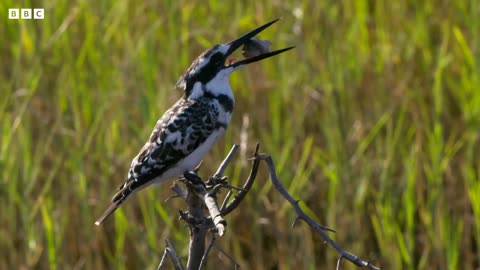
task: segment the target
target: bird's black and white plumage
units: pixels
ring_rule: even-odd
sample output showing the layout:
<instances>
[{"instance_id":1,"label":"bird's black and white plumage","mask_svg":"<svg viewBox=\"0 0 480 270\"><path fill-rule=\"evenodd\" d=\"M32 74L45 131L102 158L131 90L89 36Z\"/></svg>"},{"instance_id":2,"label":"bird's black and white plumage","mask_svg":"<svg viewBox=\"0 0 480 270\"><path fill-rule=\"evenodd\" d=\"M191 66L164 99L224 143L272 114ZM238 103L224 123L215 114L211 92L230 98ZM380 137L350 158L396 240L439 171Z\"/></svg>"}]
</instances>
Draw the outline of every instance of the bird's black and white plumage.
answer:
<instances>
[{"instance_id":1,"label":"bird's black and white plumage","mask_svg":"<svg viewBox=\"0 0 480 270\"><path fill-rule=\"evenodd\" d=\"M201 54L181 77L177 83L177 88L184 90L184 96L173 105L157 122L149 139L132 162L129 170L127 179L112 199L112 204L96 222L98 226L125 201L129 195L151 184L160 183L194 169L201 161L207 152L225 131L230 121L234 106L234 97L229 84L229 75L241 66L267 58L290 49L288 48L255 56L225 66L227 57L257 34L275 22L275 20L256 29L238 39L226 44L217 45Z\"/></svg>"}]
</instances>

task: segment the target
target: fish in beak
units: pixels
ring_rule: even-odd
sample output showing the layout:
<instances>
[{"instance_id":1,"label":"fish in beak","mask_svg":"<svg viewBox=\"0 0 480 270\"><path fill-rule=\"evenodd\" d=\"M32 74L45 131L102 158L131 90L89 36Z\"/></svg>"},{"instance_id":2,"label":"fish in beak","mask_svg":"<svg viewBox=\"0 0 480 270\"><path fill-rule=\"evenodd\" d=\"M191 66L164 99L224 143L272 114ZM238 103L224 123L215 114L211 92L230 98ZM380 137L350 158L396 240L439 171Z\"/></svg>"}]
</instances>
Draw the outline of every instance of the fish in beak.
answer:
<instances>
[{"instance_id":1,"label":"fish in beak","mask_svg":"<svg viewBox=\"0 0 480 270\"><path fill-rule=\"evenodd\" d=\"M247 58L236 62L230 63L228 67L232 67L236 69L244 65L259 61L276 55L284 52L294 48L294 46L274 51L270 51L269 47L270 43L269 41L263 41L255 38L255 36L271 25L278 21L280 19L276 19L272 21L261 26L257 28L237 39L225 45L228 46L227 56L231 55L232 53L243 45L244 47L243 51L243 55Z\"/></svg>"}]
</instances>

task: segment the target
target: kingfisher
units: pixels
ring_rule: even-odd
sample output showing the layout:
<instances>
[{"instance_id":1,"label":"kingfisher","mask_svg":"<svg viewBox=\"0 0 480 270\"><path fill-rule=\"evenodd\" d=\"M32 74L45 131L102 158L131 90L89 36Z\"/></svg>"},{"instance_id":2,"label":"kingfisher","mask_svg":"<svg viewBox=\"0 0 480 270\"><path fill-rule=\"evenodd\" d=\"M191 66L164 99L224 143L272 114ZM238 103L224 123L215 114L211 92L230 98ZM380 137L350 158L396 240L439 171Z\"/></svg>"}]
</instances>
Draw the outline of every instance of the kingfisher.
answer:
<instances>
[{"instance_id":1,"label":"kingfisher","mask_svg":"<svg viewBox=\"0 0 480 270\"><path fill-rule=\"evenodd\" d=\"M234 71L245 65L265 59L289 50L295 47L290 47L274 51L263 51L240 61L226 61L228 57L238 48L251 42L252 38L278 20L276 19L259 27L229 43L216 45L200 54L178 81L176 87L185 93L170 109L169 108L157 122L148 140L133 160L129 169L127 179L120 187L117 193L113 196L111 205L94 224L99 225L108 217L132 194L152 184L158 184L172 178L182 176L185 172L193 170L199 165L203 158L225 131L230 121L235 104L233 92L229 84L229 75Z\"/></svg>"}]
</instances>

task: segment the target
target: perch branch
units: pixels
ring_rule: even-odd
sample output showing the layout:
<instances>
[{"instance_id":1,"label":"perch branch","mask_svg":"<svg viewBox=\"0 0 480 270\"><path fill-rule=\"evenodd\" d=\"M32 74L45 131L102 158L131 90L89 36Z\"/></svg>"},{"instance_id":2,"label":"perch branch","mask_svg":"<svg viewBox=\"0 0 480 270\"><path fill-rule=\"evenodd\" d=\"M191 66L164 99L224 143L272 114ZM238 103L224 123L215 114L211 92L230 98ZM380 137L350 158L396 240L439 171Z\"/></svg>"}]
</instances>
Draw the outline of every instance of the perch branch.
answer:
<instances>
[{"instance_id":1,"label":"perch branch","mask_svg":"<svg viewBox=\"0 0 480 270\"><path fill-rule=\"evenodd\" d=\"M189 253L186 270L200 269L205 266L208 254L212 247L216 247L221 252L235 264L235 269L238 269L238 264L227 254L216 245L214 233L218 233L221 237L225 232L226 222L223 216L234 210L241 202L251 187L255 179L258 169L260 161L257 157L258 153L259 145L257 144L255 149L252 168L249 176L243 188L234 187L227 182L227 177L223 176L234 155L239 150L239 145L234 145L228 154L222 162L213 176L206 181L197 175L198 167L193 171L184 173L184 178L180 179L186 188L182 187L177 180L171 187L175 195L169 197L167 200L177 197L183 198L188 206L188 212L179 211L180 219L187 223L190 230L190 236ZM157 270L162 268L165 264L166 258L170 256L176 270L184 270L170 243L168 243ZM217 194L223 188L230 189L220 210L217 203ZM209 244L205 249L205 240L208 230L212 235ZM229 203L233 190L238 190L237 196ZM206 217L204 213L205 206L208 209L210 216Z\"/></svg>"},{"instance_id":2,"label":"perch branch","mask_svg":"<svg viewBox=\"0 0 480 270\"><path fill-rule=\"evenodd\" d=\"M332 239L328 235L325 231L328 230L333 231L326 227L319 225L315 221L305 214L299 205L298 201L294 199L285 189L280 183L277 177L275 167L271 156L267 155L260 155L258 158L267 162L272 183L282 196L289 201L289 202L294 208L296 212L297 216L295 220L300 219L304 221L318 233L320 234L323 239L335 249L340 256L337 263L337 269L339 269L339 264L343 258L349 261L358 266L367 268L373 270L380 270L377 267L344 250Z\"/></svg>"},{"instance_id":3,"label":"perch branch","mask_svg":"<svg viewBox=\"0 0 480 270\"><path fill-rule=\"evenodd\" d=\"M198 188L205 186L203 182L195 173L185 173L184 175L187 180L185 183L187 188L187 198L186 202L188 206L188 212L181 214L181 218L185 220L189 226L190 232L189 253L187 263L187 269L190 270L198 269L202 257L205 249L205 238L206 232L205 219L203 215L203 211L204 207L201 198L196 193ZM189 177L193 175L195 177Z\"/></svg>"},{"instance_id":4,"label":"perch branch","mask_svg":"<svg viewBox=\"0 0 480 270\"><path fill-rule=\"evenodd\" d=\"M210 214L213 223L219 235L222 236L225 231L226 222L222 216L217 204L216 199L216 195L214 191L209 192L204 185L196 184L192 189L197 196L202 199ZM186 172L184 175L189 182L188 183L196 182L197 183L203 183L200 177L192 172Z\"/></svg>"}]
</instances>

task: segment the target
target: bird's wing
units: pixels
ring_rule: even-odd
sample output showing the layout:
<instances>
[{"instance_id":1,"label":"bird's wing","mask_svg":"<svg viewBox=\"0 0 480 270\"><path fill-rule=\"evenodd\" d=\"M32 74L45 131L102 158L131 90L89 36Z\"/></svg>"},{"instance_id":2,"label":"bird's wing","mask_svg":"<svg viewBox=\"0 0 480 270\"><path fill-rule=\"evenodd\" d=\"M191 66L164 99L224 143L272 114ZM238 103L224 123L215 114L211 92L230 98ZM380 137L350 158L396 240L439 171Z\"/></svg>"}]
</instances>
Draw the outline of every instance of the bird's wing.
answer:
<instances>
[{"instance_id":1,"label":"bird's wing","mask_svg":"<svg viewBox=\"0 0 480 270\"><path fill-rule=\"evenodd\" d=\"M142 148L137 156L133 160L128 175L128 180L121 186L119 190L112 198L112 204L97 221L97 226L112 213L127 197L131 193L147 185L157 177L161 175L191 153L202 143L220 126L225 125L218 121L219 112L218 107L213 104L203 100L191 100L182 98L159 119L148 141Z\"/></svg>"}]
</instances>

